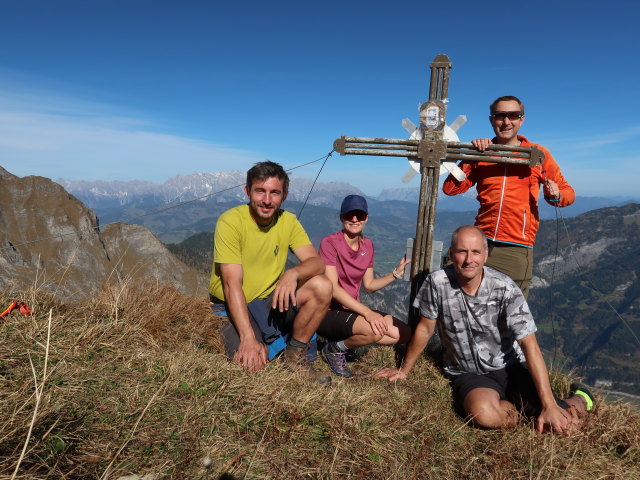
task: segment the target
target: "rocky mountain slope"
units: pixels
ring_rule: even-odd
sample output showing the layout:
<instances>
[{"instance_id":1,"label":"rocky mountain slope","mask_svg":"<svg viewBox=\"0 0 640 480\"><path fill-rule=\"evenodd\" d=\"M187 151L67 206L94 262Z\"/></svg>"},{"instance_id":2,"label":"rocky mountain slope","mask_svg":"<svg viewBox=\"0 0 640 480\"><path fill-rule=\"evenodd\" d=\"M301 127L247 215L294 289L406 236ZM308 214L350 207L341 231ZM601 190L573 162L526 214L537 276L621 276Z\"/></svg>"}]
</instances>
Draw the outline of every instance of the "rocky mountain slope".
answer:
<instances>
[{"instance_id":1,"label":"rocky mountain slope","mask_svg":"<svg viewBox=\"0 0 640 480\"><path fill-rule=\"evenodd\" d=\"M58 184L46 178L34 176L19 178L2 169L0 173L0 265L0 289L19 292L28 287L43 288L53 292L62 298L73 299L90 295L108 281L139 281L156 278L158 282L173 284L184 293L203 294L207 291L207 277L177 260L149 230L139 225L111 224L101 233L96 214Z\"/></svg>"}]
</instances>

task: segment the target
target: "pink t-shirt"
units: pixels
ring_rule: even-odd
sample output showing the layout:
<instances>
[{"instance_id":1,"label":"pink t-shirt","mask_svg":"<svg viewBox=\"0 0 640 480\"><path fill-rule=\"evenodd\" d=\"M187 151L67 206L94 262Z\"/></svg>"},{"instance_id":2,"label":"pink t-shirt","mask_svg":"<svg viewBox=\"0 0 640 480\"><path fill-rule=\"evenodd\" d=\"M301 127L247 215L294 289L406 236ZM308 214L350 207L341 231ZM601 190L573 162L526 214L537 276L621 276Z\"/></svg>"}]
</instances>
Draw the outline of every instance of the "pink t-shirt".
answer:
<instances>
[{"instance_id":1,"label":"pink t-shirt","mask_svg":"<svg viewBox=\"0 0 640 480\"><path fill-rule=\"evenodd\" d=\"M331 266L335 266L338 274L338 284L350 295L356 300L360 301L360 289L365 271L369 268L373 268L374 264L374 247L372 242L369 238L365 238L359 244L359 249L355 251L351 249L344 238L343 232L340 231L323 238L320 244L319 251L319 255L326 265ZM333 302L331 308L335 308Z\"/></svg>"}]
</instances>

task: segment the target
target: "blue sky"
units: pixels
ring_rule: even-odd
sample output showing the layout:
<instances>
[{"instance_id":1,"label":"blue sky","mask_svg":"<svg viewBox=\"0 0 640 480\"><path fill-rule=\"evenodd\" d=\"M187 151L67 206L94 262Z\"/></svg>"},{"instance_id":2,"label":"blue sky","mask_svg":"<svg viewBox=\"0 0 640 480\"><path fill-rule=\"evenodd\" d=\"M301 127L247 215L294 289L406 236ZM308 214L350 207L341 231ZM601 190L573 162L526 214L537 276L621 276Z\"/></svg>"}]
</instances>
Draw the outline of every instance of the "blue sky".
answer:
<instances>
[{"instance_id":1,"label":"blue sky","mask_svg":"<svg viewBox=\"0 0 640 480\"><path fill-rule=\"evenodd\" d=\"M79 180L147 180L162 182L173 176L208 171L244 170L257 161L269 158L290 168L326 155L339 135L407 137L399 122L407 116L417 123L417 105L428 97L428 66L436 54L446 53L453 63L449 93L448 120L465 113L469 120L459 133L462 141L491 135L487 105L498 95L515 94L525 102L527 115L521 134L548 147L579 195L639 196L637 183L640 178L640 103L639 8L631 2L614 1L494 2L416 2L340 1L307 2L119 1L21 1L0 2L0 165L15 174ZM320 176L321 181L346 181L374 195L384 188L403 187L400 178L408 166L404 159L333 155ZM315 177L320 163L294 171L296 176Z\"/></svg>"}]
</instances>

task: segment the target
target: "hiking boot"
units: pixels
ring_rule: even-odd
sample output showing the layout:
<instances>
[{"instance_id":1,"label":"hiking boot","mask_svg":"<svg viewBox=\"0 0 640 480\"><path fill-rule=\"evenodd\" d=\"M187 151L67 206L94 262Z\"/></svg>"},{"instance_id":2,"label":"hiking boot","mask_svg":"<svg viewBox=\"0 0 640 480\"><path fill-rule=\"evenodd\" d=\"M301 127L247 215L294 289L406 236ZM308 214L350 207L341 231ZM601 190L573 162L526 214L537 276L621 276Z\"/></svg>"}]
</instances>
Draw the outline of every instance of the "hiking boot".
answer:
<instances>
[{"instance_id":1,"label":"hiking boot","mask_svg":"<svg viewBox=\"0 0 640 480\"><path fill-rule=\"evenodd\" d=\"M344 352L331 348L331 343L327 343L320 352L323 358L327 363L332 371L338 375L348 378L354 377L354 373L347 367L346 358L346 352Z\"/></svg>"},{"instance_id":2,"label":"hiking boot","mask_svg":"<svg viewBox=\"0 0 640 480\"><path fill-rule=\"evenodd\" d=\"M582 397L582 398L585 403L585 410L588 412L593 411L596 405L595 398L585 385L579 382L575 382L570 385L570 395L573 396L574 395Z\"/></svg>"},{"instance_id":3,"label":"hiking boot","mask_svg":"<svg viewBox=\"0 0 640 480\"><path fill-rule=\"evenodd\" d=\"M331 385L331 377L321 372L319 372L307 361L307 348L300 348L287 345L284 352L284 359L288 368L294 371L298 371L302 375L323 385Z\"/></svg>"}]
</instances>

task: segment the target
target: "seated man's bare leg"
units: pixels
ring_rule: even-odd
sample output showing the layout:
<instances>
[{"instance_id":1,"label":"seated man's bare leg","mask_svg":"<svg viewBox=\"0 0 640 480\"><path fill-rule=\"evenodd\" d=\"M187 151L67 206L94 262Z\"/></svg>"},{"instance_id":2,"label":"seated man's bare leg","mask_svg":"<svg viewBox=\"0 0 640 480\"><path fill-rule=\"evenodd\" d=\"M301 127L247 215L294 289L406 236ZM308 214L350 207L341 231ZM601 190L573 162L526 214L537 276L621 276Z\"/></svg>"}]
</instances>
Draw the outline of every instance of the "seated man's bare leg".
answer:
<instances>
[{"instance_id":1,"label":"seated man's bare leg","mask_svg":"<svg viewBox=\"0 0 640 480\"><path fill-rule=\"evenodd\" d=\"M498 392L490 388L475 388L466 395L463 402L463 406L465 411L476 425L486 428L497 429L510 428L515 426L518 420L518 413L514 405L510 402L500 399Z\"/></svg>"},{"instance_id":2,"label":"seated man's bare leg","mask_svg":"<svg viewBox=\"0 0 640 480\"><path fill-rule=\"evenodd\" d=\"M324 275L318 275L308 280L297 290L296 297L298 312L294 320L292 335L296 340L307 344L318 328L325 315L332 297L332 285L330 280Z\"/></svg>"}]
</instances>

